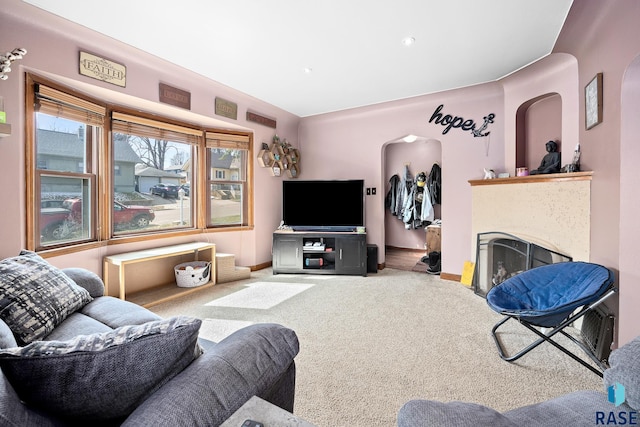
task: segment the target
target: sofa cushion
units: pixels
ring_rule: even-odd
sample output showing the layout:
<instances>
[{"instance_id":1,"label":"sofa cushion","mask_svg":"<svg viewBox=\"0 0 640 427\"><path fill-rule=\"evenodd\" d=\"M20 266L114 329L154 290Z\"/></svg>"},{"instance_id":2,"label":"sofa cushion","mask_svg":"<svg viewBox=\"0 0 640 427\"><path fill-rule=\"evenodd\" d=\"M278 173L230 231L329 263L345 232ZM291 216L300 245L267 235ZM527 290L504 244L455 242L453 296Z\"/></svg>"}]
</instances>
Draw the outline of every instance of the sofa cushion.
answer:
<instances>
[{"instance_id":1,"label":"sofa cushion","mask_svg":"<svg viewBox=\"0 0 640 427\"><path fill-rule=\"evenodd\" d=\"M94 299L91 303L83 307L80 312L88 316L105 324L113 329L123 326L141 324L157 320L161 320L161 317L147 309L131 302L122 300L111 296L107 296Z\"/></svg>"},{"instance_id":2,"label":"sofa cushion","mask_svg":"<svg viewBox=\"0 0 640 427\"><path fill-rule=\"evenodd\" d=\"M21 348L0 350L0 366L21 399L33 407L62 417L85 421L118 419L126 416L158 389L189 365L202 351L196 341L201 323L199 319L183 316L173 318L136 325L122 327L109 332L90 335L81 335L69 341L38 341Z\"/></svg>"},{"instance_id":3,"label":"sofa cushion","mask_svg":"<svg viewBox=\"0 0 640 427\"><path fill-rule=\"evenodd\" d=\"M69 316L48 335L43 339L46 341L64 341L71 340L80 335L89 335L110 332L117 328L110 327L95 319L82 313L81 311L77 311Z\"/></svg>"},{"instance_id":4,"label":"sofa cushion","mask_svg":"<svg viewBox=\"0 0 640 427\"><path fill-rule=\"evenodd\" d=\"M627 404L636 410L640 410L640 336L633 340L612 352L609 357L610 368L604 371L604 384L607 389L616 383L622 384L625 388L625 396Z\"/></svg>"},{"instance_id":5,"label":"sofa cushion","mask_svg":"<svg viewBox=\"0 0 640 427\"><path fill-rule=\"evenodd\" d=\"M294 357L299 353L299 341L294 331L281 325L268 323L259 323L242 328L225 338L199 358L167 384L151 396L128 417L122 427L157 426L219 426L247 401L255 395L271 402L280 387L279 381L295 372ZM291 397L289 410L292 411L293 401L293 390L291 390ZM293 379L289 384L293 389L294 383ZM284 394L288 394L285 390L280 390Z\"/></svg>"},{"instance_id":6,"label":"sofa cushion","mask_svg":"<svg viewBox=\"0 0 640 427\"><path fill-rule=\"evenodd\" d=\"M64 268L60 270L75 283L88 291L93 298L96 298L104 295L105 289L102 279L96 274L84 268Z\"/></svg>"},{"instance_id":7,"label":"sofa cushion","mask_svg":"<svg viewBox=\"0 0 640 427\"><path fill-rule=\"evenodd\" d=\"M398 413L397 420L398 427L431 426L445 426L468 427L486 426L499 427L516 427L517 425L512 422L502 414L488 407L477 404L457 401L447 402L448 403L429 400L411 400L403 405Z\"/></svg>"},{"instance_id":8,"label":"sofa cushion","mask_svg":"<svg viewBox=\"0 0 640 427\"><path fill-rule=\"evenodd\" d=\"M608 414L612 411L627 411L632 409L625 405L621 406L617 409L608 401L606 394L595 390L582 390L562 395L535 404L519 407L502 413L517 426L588 426L607 425L606 421L601 423L597 422L598 413L604 413Z\"/></svg>"},{"instance_id":9,"label":"sofa cushion","mask_svg":"<svg viewBox=\"0 0 640 427\"><path fill-rule=\"evenodd\" d=\"M0 261L0 318L7 324L14 334L19 344L26 344L43 338L48 334L69 315L79 309L92 300L87 290L77 285L66 275L33 252L24 251L18 256Z\"/></svg>"}]
</instances>

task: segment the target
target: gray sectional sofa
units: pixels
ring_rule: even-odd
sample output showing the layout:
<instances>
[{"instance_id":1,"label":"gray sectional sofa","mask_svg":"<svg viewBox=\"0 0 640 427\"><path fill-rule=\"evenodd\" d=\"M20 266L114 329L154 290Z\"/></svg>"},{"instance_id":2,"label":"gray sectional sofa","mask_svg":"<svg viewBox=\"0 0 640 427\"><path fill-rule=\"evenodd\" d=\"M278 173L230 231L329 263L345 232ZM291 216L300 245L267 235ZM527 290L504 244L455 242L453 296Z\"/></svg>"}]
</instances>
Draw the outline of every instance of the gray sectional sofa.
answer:
<instances>
[{"instance_id":1,"label":"gray sectional sofa","mask_svg":"<svg viewBox=\"0 0 640 427\"><path fill-rule=\"evenodd\" d=\"M0 261L0 419L0 426L122 425L127 426L218 426L254 395L292 412L294 403L295 369L294 359L300 347L294 331L276 324L256 324L240 330L217 343L198 338L200 319L182 316L163 320L150 311L132 303L104 295L104 285L97 275L82 269L57 269L33 252L23 251L20 255Z\"/></svg>"},{"instance_id":2,"label":"gray sectional sofa","mask_svg":"<svg viewBox=\"0 0 640 427\"><path fill-rule=\"evenodd\" d=\"M640 337L611 352L609 359L610 368L604 371L603 392L595 391L578 391L546 401L500 413L488 407L468 402L441 402L429 400L413 400L406 403L399 411L397 421L398 427L450 426L455 427L514 427L518 426L537 427L553 427L558 426L577 427L605 425L640 425L640 341Z\"/></svg>"}]
</instances>

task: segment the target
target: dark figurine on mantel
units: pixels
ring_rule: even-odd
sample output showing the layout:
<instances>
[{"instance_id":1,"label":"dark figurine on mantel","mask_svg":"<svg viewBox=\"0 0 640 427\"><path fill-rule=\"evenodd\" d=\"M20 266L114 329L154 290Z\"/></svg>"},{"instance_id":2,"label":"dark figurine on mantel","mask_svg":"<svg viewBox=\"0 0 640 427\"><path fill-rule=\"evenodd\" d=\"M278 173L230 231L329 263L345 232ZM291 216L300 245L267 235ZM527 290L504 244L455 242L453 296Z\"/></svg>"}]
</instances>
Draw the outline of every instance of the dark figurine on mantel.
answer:
<instances>
[{"instance_id":1,"label":"dark figurine on mantel","mask_svg":"<svg viewBox=\"0 0 640 427\"><path fill-rule=\"evenodd\" d=\"M531 171L530 174L547 174L556 173L560 172L560 166L561 162L560 153L556 151L558 147L556 141L548 141L546 144L546 148L547 154L543 158L539 168Z\"/></svg>"}]
</instances>

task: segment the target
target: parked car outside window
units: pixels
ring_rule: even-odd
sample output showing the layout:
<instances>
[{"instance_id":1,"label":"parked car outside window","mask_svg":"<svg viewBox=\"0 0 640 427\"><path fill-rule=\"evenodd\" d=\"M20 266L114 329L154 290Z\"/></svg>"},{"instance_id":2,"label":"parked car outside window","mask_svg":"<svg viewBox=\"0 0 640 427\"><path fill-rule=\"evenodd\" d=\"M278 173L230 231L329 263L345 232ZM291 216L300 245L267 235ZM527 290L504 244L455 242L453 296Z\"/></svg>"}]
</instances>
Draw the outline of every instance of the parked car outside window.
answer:
<instances>
[{"instance_id":1,"label":"parked car outside window","mask_svg":"<svg viewBox=\"0 0 640 427\"><path fill-rule=\"evenodd\" d=\"M170 197L177 198L178 196L179 186L174 184L168 184L160 183L155 185L150 188L150 195L158 195L164 198L168 198Z\"/></svg>"},{"instance_id":2,"label":"parked car outside window","mask_svg":"<svg viewBox=\"0 0 640 427\"><path fill-rule=\"evenodd\" d=\"M81 229L82 213L82 199L78 198L71 198L64 201L62 207L42 207L40 219L41 237L43 241L49 241L65 239L69 239ZM123 229L138 229L148 227L155 218L154 210L148 207L134 205L128 206L114 201L113 214L113 222L114 228Z\"/></svg>"},{"instance_id":3,"label":"parked car outside window","mask_svg":"<svg viewBox=\"0 0 640 427\"><path fill-rule=\"evenodd\" d=\"M113 214L114 224L115 227L133 228L145 228L156 218L153 209L144 206L130 205L125 205L118 202L114 202Z\"/></svg>"}]
</instances>

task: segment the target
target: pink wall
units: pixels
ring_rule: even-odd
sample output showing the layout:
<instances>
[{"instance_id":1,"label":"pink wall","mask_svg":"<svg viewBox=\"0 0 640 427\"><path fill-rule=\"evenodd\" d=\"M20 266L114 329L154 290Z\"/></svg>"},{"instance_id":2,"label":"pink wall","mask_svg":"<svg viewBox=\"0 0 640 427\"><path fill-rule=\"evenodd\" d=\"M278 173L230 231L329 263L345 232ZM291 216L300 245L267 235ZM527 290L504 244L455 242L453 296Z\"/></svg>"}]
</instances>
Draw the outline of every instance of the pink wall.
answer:
<instances>
[{"instance_id":1,"label":"pink wall","mask_svg":"<svg viewBox=\"0 0 640 427\"><path fill-rule=\"evenodd\" d=\"M578 125L582 154L581 160L583 169L593 170L591 218L591 256L593 261L618 271L620 309L618 319L618 346L640 334L640 320L637 310L640 293L637 271L638 235L638 205L632 201L637 198L638 180L637 176L638 152L637 143L638 127L628 122L623 126L622 118L637 122L638 105L637 100L638 91L633 89L638 83L637 62L629 68L640 52L640 3L634 0L617 0L604 2L597 0L575 0L553 52L565 52L575 56L579 70L576 92L579 96L578 117L574 122ZM603 92L603 122L590 130L584 128L584 88L598 72L604 73ZM621 129L625 129L625 140L621 136ZM635 95L636 101L631 101Z\"/></svg>"},{"instance_id":2,"label":"pink wall","mask_svg":"<svg viewBox=\"0 0 640 427\"><path fill-rule=\"evenodd\" d=\"M553 95L544 98L532 104L528 109L525 115L526 149L526 165L530 171L538 168L543 157L547 154L545 145L548 141L552 140L558 143L558 149L561 153L562 165L571 161L575 143L570 142L565 144L561 141L562 120L562 101L559 95Z\"/></svg>"},{"instance_id":3,"label":"pink wall","mask_svg":"<svg viewBox=\"0 0 640 427\"><path fill-rule=\"evenodd\" d=\"M503 169L504 159L504 142L503 129L506 118L502 106L502 88L496 82L467 88L350 110L305 118L301 120L299 139L303 151L314 160L312 167L306 166L304 178L325 178L329 170L333 178L364 178L367 185L385 189L389 178L385 173L385 152L388 142L408 134L418 135L441 142L442 158L442 197L441 214L443 222L442 229L442 271L453 274L461 274L464 261L473 259L475 255L472 243L470 214L471 208L471 193L468 180L482 178L484 168ZM482 124L484 116L494 112L496 116L495 123L489 126L490 136L476 139L468 130L452 129L443 136L444 127L429 121L436 108L442 104L444 113L469 119ZM367 197L367 240L382 249L386 245L384 192L378 192L377 197ZM395 246L411 248L415 245L413 236L406 234L407 240L394 233ZM414 156L411 163L419 164L420 160ZM379 250L379 262L385 261Z\"/></svg>"},{"instance_id":4,"label":"pink wall","mask_svg":"<svg viewBox=\"0 0 640 427\"><path fill-rule=\"evenodd\" d=\"M638 261L638 242L640 242L640 227L637 222L640 217L640 199L638 195L638 186L640 182L638 175L638 166L640 162L640 145L637 141L640 133L640 122L637 115L640 110L640 56L637 56L625 74L622 86L621 114L621 155L620 178L620 250L619 273L620 290L619 309L621 321L619 327L619 340L621 344L631 340L640 333L637 309L640 305L640 272L637 267Z\"/></svg>"},{"instance_id":5,"label":"pink wall","mask_svg":"<svg viewBox=\"0 0 640 427\"><path fill-rule=\"evenodd\" d=\"M562 124L560 141L565 145L573 147L578 140L578 95L576 91L577 71L577 61L572 56L564 54L552 54L521 70L501 80L504 90L505 111L509 117L505 127L505 169L513 175L517 166L516 161L516 144L517 126L516 117L518 109L522 105L543 95L558 94L562 101L562 108L560 112L560 119ZM528 159L528 163L531 168L532 159ZM545 140L541 146L544 149ZM527 146L531 145L527 140Z\"/></svg>"},{"instance_id":6,"label":"pink wall","mask_svg":"<svg viewBox=\"0 0 640 427\"><path fill-rule=\"evenodd\" d=\"M29 50L24 59L16 62L8 80L0 82L0 91L13 132L10 137L0 139L0 157L3 161L2 181L20 189L24 188L24 71L43 74L63 84L76 86L82 91L100 91L102 96L129 106L134 106L152 112L173 116L195 123L233 129L238 128L254 132L254 149L258 152L261 142L270 142L275 132L297 146L298 117L237 91L167 62L47 13L17 0L4 1L0 16L0 40L5 51L21 46ZM241 232L223 232L116 245L88 251L81 257L71 255L54 258L50 261L61 267L72 265L88 268L100 274L102 267L102 256L150 246L166 245L196 240L210 241L217 244L218 251L236 253L238 265L254 265L270 261L272 231L278 226L280 219L281 178L272 177L267 169L259 168L254 156L255 214L255 229ZM18 191L3 200L3 220L0 224L0 257L14 256L25 244L25 191ZM87 51L123 64L127 67L127 88L122 88L78 75L78 50ZM189 91L191 95L191 112L158 103L158 86L160 82ZM238 121L214 115L214 97L221 97L238 104ZM247 108L277 120L278 128L274 129L246 121L244 117Z\"/></svg>"}]
</instances>

